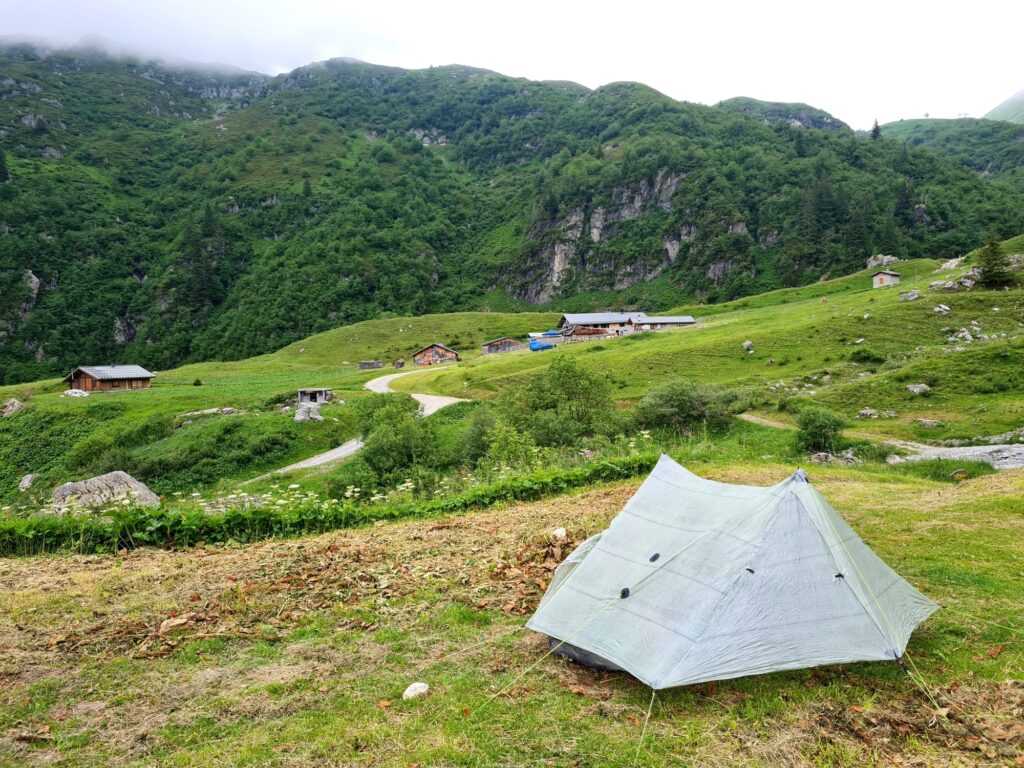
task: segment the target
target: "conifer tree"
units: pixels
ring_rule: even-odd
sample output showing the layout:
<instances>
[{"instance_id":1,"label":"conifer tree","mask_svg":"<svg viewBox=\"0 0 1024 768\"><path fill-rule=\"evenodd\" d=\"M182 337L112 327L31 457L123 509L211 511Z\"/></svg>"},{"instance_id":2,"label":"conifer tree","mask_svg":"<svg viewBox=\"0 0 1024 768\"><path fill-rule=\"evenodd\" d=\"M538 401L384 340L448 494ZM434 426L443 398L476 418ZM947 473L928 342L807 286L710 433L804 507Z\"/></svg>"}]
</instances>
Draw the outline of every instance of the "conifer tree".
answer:
<instances>
[{"instance_id":1,"label":"conifer tree","mask_svg":"<svg viewBox=\"0 0 1024 768\"><path fill-rule=\"evenodd\" d=\"M877 140L881 138L881 130L877 120L877 118L874 122L870 135L872 140Z\"/></svg>"},{"instance_id":2,"label":"conifer tree","mask_svg":"<svg viewBox=\"0 0 1024 768\"><path fill-rule=\"evenodd\" d=\"M3 149L0 149L0 183L6 183L10 181L10 178L6 162L6 157Z\"/></svg>"},{"instance_id":3,"label":"conifer tree","mask_svg":"<svg viewBox=\"0 0 1024 768\"><path fill-rule=\"evenodd\" d=\"M998 237L995 233L990 233L986 243L979 256L978 263L981 273L980 282L987 287L1000 287L1008 284L1011 280L1009 258L1001 249Z\"/></svg>"}]
</instances>

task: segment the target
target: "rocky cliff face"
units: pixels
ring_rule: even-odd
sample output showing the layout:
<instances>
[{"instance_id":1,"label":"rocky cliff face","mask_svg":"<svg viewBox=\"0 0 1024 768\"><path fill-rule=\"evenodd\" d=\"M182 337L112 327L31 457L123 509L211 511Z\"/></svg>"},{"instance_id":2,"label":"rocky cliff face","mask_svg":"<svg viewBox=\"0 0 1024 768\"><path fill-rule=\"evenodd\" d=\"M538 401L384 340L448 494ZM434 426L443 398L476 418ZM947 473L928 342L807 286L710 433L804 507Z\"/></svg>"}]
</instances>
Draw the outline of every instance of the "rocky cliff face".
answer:
<instances>
[{"instance_id":1,"label":"rocky cliff face","mask_svg":"<svg viewBox=\"0 0 1024 768\"><path fill-rule=\"evenodd\" d=\"M653 278L675 263L685 243L697 235L694 225L671 226L662 234L660 246L637 258L621 259L613 242L622 231L624 224L658 212L667 214L673 212L672 199L683 176L661 169L654 177L612 188L608 194L576 206L559 218L539 221L528 233L528 240L543 243L524 283L512 289L520 297L534 303L546 303L571 286L575 289L599 288L619 290Z\"/></svg>"}]
</instances>

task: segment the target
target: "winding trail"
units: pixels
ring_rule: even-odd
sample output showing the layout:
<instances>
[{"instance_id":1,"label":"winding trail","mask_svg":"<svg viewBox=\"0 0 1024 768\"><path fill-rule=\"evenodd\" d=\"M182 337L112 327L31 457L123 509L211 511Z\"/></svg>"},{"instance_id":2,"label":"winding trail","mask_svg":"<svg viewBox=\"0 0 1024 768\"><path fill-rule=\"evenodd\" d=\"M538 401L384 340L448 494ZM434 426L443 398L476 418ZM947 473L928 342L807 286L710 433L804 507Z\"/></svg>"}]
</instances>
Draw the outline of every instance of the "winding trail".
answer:
<instances>
[{"instance_id":1,"label":"winding trail","mask_svg":"<svg viewBox=\"0 0 1024 768\"><path fill-rule=\"evenodd\" d=\"M875 435L858 430L856 436L876 440L909 451L912 455L900 457L900 461L917 461L931 459L971 460L987 462L997 469L1012 469L1024 467L1024 444L987 444L972 446L933 446L916 442ZM796 429L793 425L751 413L737 414L738 419L763 426L791 430Z\"/></svg>"},{"instance_id":2,"label":"winding trail","mask_svg":"<svg viewBox=\"0 0 1024 768\"><path fill-rule=\"evenodd\" d=\"M332 449L259 476L245 482L252 482L278 474L282 474L297 470L315 467L335 462L350 457L361 449L363 442L361 438L354 438ZM428 416L446 407L466 400L462 398L418 393L410 393L410 396L420 404L420 412L423 417ZM398 378L424 372L428 370L438 370L449 366L432 367L385 375L367 381L363 388L382 394L393 392L389 384Z\"/></svg>"}]
</instances>

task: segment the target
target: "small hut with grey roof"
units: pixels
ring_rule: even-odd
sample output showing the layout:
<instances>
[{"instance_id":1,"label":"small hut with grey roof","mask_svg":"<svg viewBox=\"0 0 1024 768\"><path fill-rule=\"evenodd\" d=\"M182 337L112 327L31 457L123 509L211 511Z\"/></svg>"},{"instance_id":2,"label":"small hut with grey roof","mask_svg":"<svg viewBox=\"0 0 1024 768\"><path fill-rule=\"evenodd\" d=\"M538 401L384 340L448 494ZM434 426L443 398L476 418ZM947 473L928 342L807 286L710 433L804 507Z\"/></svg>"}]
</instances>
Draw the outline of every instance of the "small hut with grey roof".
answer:
<instances>
[{"instance_id":1,"label":"small hut with grey roof","mask_svg":"<svg viewBox=\"0 0 1024 768\"><path fill-rule=\"evenodd\" d=\"M88 392L97 391L118 391L142 389L150 388L152 378L154 374L138 365L107 365L105 366L80 366L75 368L63 381L70 384L69 389L76 389Z\"/></svg>"}]
</instances>

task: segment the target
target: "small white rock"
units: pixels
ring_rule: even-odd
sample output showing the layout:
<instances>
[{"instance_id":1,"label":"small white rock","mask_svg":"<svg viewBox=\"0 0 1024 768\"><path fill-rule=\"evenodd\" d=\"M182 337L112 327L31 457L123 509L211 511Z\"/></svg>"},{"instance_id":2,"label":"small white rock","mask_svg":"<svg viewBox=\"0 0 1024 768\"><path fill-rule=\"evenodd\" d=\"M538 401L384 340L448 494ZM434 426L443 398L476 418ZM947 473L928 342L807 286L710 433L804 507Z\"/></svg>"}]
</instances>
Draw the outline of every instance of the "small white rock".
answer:
<instances>
[{"instance_id":1,"label":"small white rock","mask_svg":"<svg viewBox=\"0 0 1024 768\"><path fill-rule=\"evenodd\" d=\"M555 538L559 540L563 540L567 538L567 532L564 527L560 527L553 530L552 534Z\"/></svg>"},{"instance_id":2,"label":"small white rock","mask_svg":"<svg viewBox=\"0 0 1024 768\"><path fill-rule=\"evenodd\" d=\"M403 700L419 698L426 696L429 692L430 688L428 684L424 682L414 682L408 686L403 695Z\"/></svg>"}]
</instances>

